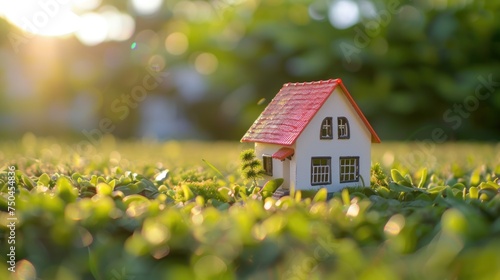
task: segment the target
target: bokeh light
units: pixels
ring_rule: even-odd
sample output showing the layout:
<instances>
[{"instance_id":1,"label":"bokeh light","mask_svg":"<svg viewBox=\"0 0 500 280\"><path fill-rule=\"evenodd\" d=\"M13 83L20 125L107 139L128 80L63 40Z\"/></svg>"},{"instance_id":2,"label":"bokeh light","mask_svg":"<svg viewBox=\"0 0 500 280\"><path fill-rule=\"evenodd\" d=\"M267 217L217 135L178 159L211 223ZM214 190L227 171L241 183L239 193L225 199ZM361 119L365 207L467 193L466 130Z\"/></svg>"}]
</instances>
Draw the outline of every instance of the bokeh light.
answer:
<instances>
[{"instance_id":1,"label":"bokeh light","mask_svg":"<svg viewBox=\"0 0 500 280\"><path fill-rule=\"evenodd\" d=\"M158 11L161 7L163 3L163 0L131 0L131 3L133 8L138 14L145 15L149 15L154 13Z\"/></svg>"},{"instance_id":2,"label":"bokeh light","mask_svg":"<svg viewBox=\"0 0 500 280\"><path fill-rule=\"evenodd\" d=\"M133 34L135 30L135 21L130 15L119 12L115 7L110 6L106 6L100 9L101 14L107 22L108 28L107 40L124 41L129 39Z\"/></svg>"},{"instance_id":3,"label":"bokeh light","mask_svg":"<svg viewBox=\"0 0 500 280\"><path fill-rule=\"evenodd\" d=\"M22 30L33 34L45 36L63 36L71 33L78 29L80 23L79 18L71 9L71 5L65 1L39 2L36 0L27 0L23 1L3 1L0 4L0 9L7 20Z\"/></svg>"},{"instance_id":4,"label":"bokeh light","mask_svg":"<svg viewBox=\"0 0 500 280\"><path fill-rule=\"evenodd\" d=\"M146 29L141 31L135 36L135 41L136 41L138 45L145 46L147 46L150 50L154 50L158 47L160 43L160 39L157 33L154 31L150 29Z\"/></svg>"},{"instance_id":5,"label":"bokeh light","mask_svg":"<svg viewBox=\"0 0 500 280\"><path fill-rule=\"evenodd\" d=\"M311 19L315 20L320 21L325 19L325 13L322 12L328 8L324 7L327 5L322 2L316 2L311 4L310 4L308 8L308 14Z\"/></svg>"},{"instance_id":6,"label":"bokeh light","mask_svg":"<svg viewBox=\"0 0 500 280\"><path fill-rule=\"evenodd\" d=\"M150 68L155 70L156 71L160 71L164 69L166 65L165 58L164 60L163 56L157 54L152 56L151 57L149 60L149 64Z\"/></svg>"},{"instance_id":7,"label":"bokeh light","mask_svg":"<svg viewBox=\"0 0 500 280\"><path fill-rule=\"evenodd\" d=\"M166 40L165 41L165 47L168 52L173 55L180 55L184 53L185 53L188 48L189 44L187 36L183 33L179 32L174 32L167 36Z\"/></svg>"},{"instance_id":8,"label":"bokeh light","mask_svg":"<svg viewBox=\"0 0 500 280\"><path fill-rule=\"evenodd\" d=\"M212 20L215 14L215 10L219 11L230 4L225 1L220 7L216 7L212 6L207 2L199 1L179 1L175 6L173 10L175 14L186 18L194 22L204 22Z\"/></svg>"},{"instance_id":9,"label":"bokeh light","mask_svg":"<svg viewBox=\"0 0 500 280\"><path fill-rule=\"evenodd\" d=\"M101 15L97 13L86 13L81 18L81 27L76 33L77 38L84 44L89 46L93 46L101 43L105 41L108 35L108 21Z\"/></svg>"},{"instance_id":10,"label":"bokeh light","mask_svg":"<svg viewBox=\"0 0 500 280\"><path fill-rule=\"evenodd\" d=\"M351 0L339 0L332 3L329 8L328 15L330 23L337 29L345 29L351 27L359 21L359 8L357 4Z\"/></svg>"},{"instance_id":11,"label":"bokeh light","mask_svg":"<svg viewBox=\"0 0 500 280\"><path fill-rule=\"evenodd\" d=\"M395 214L397 215L392 216L386 224L384 228L384 231L386 234L394 236L394 235L398 235L405 225L405 218L404 216L400 214Z\"/></svg>"},{"instance_id":12,"label":"bokeh light","mask_svg":"<svg viewBox=\"0 0 500 280\"><path fill-rule=\"evenodd\" d=\"M218 66L218 60L216 56L210 53L203 53L199 55L198 55L195 60L195 67L197 71L201 74L207 75L211 74L216 71L216 70Z\"/></svg>"},{"instance_id":13,"label":"bokeh light","mask_svg":"<svg viewBox=\"0 0 500 280\"><path fill-rule=\"evenodd\" d=\"M368 18L375 18L377 15L377 11L374 5L371 1L365 0L363 0L358 2L360 12L363 17Z\"/></svg>"},{"instance_id":14,"label":"bokeh light","mask_svg":"<svg viewBox=\"0 0 500 280\"><path fill-rule=\"evenodd\" d=\"M71 2L74 9L78 11L89 11L94 9L98 7L102 2L102 0L72 0ZM60 2L64 2L62 1L57 1Z\"/></svg>"}]
</instances>

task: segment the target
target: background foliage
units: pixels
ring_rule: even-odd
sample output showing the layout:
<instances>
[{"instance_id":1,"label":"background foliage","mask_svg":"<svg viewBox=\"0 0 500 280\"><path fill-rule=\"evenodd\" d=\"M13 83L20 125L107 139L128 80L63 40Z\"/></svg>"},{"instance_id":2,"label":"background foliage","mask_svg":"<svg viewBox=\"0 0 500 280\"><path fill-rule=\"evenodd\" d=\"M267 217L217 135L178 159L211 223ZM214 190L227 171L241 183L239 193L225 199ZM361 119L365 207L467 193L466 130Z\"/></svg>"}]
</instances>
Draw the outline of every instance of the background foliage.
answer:
<instances>
[{"instance_id":1,"label":"background foliage","mask_svg":"<svg viewBox=\"0 0 500 280\"><path fill-rule=\"evenodd\" d=\"M495 1L371 0L323 0L311 1L284 0L262 1L254 0L164 1L159 10L151 14L142 15L132 8L131 1L104 0L91 11L100 12L111 7L132 16L135 21L135 30L128 40L106 42L93 46L85 46L74 37L60 38L33 37L15 51L9 35L21 32L7 22L0 19L0 54L3 58L0 74L0 124L3 136L33 131L39 134L86 136L81 132L97 129L102 118L110 118L116 126L111 132L119 137L153 136L163 138L198 137L214 139L239 139L284 82L314 80L341 77L383 139L430 139L434 128L444 128L449 139L499 139L500 124L496 115L500 107L497 81L487 98L476 105L470 100L481 83L479 77L499 81L500 31L497 18L500 4ZM150 69L161 72L161 86L149 92L145 101L130 107L130 113L122 119L123 113L113 109L112 104L137 85ZM358 9L357 17L350 27L339 25L335 11L339 9L338 2L354 4ZM453 108L471 101L474 109L460 114ZM145 128L159 119L165 120L149 130ZM153 110L150 103L155 103L161 109ZM450 110L448 118L443 117Z\"/></svg>"}]
</instances>

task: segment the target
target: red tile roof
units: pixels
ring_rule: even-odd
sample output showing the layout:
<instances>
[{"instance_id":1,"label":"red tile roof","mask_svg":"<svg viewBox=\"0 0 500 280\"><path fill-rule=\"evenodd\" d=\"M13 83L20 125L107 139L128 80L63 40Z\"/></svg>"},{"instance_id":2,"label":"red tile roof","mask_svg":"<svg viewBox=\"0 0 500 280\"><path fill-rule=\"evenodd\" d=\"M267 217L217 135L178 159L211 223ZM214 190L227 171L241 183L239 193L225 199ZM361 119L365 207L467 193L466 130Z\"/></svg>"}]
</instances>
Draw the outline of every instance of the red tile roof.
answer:
<instances>
[{"instance_id":1,"label":"red tile roof","mask_svg":"<svg viewBox=\"0 0 500 280\"><path fill-rule=\"evenodd\" d=\"M268 105L246 133L241 140L243 142L254 142L275 144L282 145L292 145L304 129L337 86L340 86L343 92L371 134L371 139L372 143L380 143L379 138L345 87L340 79L329 79L331 80L313 82L299 83L286 83Z\"/></svg>"},{"instance_id":2,"label":"red tile roof","mask_svg":"<svg viewBox=\"0 0 500 280\"><path fill-rule=\"evenodd\" d=\"M277 158L275 159L283 160L288 157L292 156L294 153L294 149L285 147L282 147L276 152L272 155L272 158Z\"/></svg>"}]
</instances>

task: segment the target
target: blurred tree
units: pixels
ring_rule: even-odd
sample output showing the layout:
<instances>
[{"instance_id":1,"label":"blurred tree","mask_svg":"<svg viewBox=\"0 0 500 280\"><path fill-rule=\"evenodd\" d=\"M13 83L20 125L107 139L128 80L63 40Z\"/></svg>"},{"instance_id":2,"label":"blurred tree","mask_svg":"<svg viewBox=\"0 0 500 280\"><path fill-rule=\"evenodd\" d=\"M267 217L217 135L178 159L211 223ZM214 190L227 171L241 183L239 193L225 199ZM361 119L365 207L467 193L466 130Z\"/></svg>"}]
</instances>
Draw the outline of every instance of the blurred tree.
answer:
<instances>
[{"instance_id":1,"label":"blurred tree","mask_svg":"<svg viewBox=\"0 0 500 280\"><path fill-rule=\"evenodd\" d=\"M118 41L109 40L94 46L82 45L75 37L46 39L56 41L57 55L42 67L34 67L30 62L41 63L37 56L46 56L43 50L33 46L33 41L27 42L19 53L14 53L8 34L20 31L2 21L0 26L2 54L16 56L24 71L35 77L50 69L53 75L47 80L27 79L33 83L39 99L54 103L54 98L67 100L63 103L72 113L78 105L74 101L78 95L91 95L92 105L87 114L90 123L77 125L73 121L61 128L81 135L81 130L99 128L99 121L105 118L112 120L112 133L122 137L138 136L141 112L147 110L141 97L124 104L127 96L133 96L134 87L143 85L148 74L157 77L145 94L167 97L161 102L175 102L179 119L187 117L201 134L214 139L238 139L278 91L282 84L291 81L306 81L341 77L383 139L432 139L432 131L437 128L444 130L448 139L500 140L500 123L495 116L500 107L500 99L496 93L500 84L500 28L495 17L500 5L494 1L447 1L417 0L409 2L394 0L276 0L268 1L246 0L232 1L228 0L196 1L181 0L165 1L159 7L137 6L140 1L121 1L103 0L100 6L80 13L96 12L106 16L112 11L131 15L135 23L135 30L129 39ZM4 62L2 70L1 107L15 102L5 93L15 81L4 73L12 66ZM4 109L0 117L5 119L7 115L19 117L12 109ZM40 106L33 109L43 114L48 102L39 102ZM44 122L54 121L47 117ZM57 66L54 71L51 63Z\"/></svg>"}]
</instances>

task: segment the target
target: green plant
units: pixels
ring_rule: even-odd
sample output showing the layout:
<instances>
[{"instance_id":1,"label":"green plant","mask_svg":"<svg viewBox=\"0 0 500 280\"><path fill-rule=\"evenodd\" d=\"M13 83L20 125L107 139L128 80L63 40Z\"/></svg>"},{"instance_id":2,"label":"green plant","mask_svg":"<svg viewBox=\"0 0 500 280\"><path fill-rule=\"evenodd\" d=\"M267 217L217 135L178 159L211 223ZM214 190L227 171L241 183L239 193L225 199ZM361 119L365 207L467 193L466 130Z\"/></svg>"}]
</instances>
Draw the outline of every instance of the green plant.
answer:
<instances>
[{"instance_id":1,"label":"green plant","mask_svg":"<svg viewBox=\"0 0 500 280\"><path fill-rule=\"evenodd\" d=\"M370 188L348 187L327 200L327 189L298 191L295 197L284 197L276 200L271 197L248 196L235 166L234 171L224 171L225 179L214 176L214 168L189 163L190 168L178 168L186 162L170 162L168 177L164 166L168 159L148 155L143 162L141 157L150 148L154 154L158 147L132 146L128 143L119 143L113 149L120 151L122 158L135 159L115 165L101 163L106 150L101 149L81 157L82 165L74 163L75 154L64 155L59 158L34 160L17 148L0 149L13 160L0 167L0 251L9 253L11 232L6 222L9 217L9 166L15 166L15 176L10 181L15 182L16 222L16 276L8 272L6 254L0 255L0 279L112 279L124 274L137 279L258 279L267 277L285 279L484 279L499 279L499 252L500 199L498 180L498 153L487 149L484 145L452 146L466 154L471 152L476 160L452 160L448 149L436 154L442 161L428 174L422 168L415 170L395 166L383 166L388 170L393 169L390 183L386 184L382 172L379 183ZM461 176L450 168L449 162L460 162ZM190 143L183 143L183 149L201 153L205 149L195 150ZM53 149L55 143L47 141L40 149ZM418 185L411 183L412 178L419 178ZM383 147L383 151L393 149L391 145ZM72 171L64 168L69 164L73 164ZM220 157L220 150L211 162ZM224 150L232 150L229 144Z\"/></svg>"},{"instance_id":2,"label":"green plant","mask_svg":"<svg viewBox=\"0 0 500 280\"><path fill-rule=\"evenodd\" d=\"M249 149L244 151L240 155L240 159L241 163L240 170L244 178L252 181L253 187L258 186L257 180L264 175L264 171L262 167L262 163L256 158L255 153L253 149Z\"/></svg>"},{"instance_id":3,"label":"green plant","mask_svg":"<svg viewBox=\"0 0 500 280\"><path fill-rule=\"evenodd\" d=\"M387 176L384 172L382 167L381 167L380 163L376 163L372 166L371 171L371 177L370 182L372 187L379 186L388 186L387 177Z\"/></svg>"}]
</instances>

